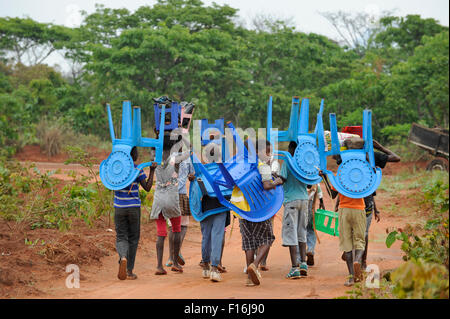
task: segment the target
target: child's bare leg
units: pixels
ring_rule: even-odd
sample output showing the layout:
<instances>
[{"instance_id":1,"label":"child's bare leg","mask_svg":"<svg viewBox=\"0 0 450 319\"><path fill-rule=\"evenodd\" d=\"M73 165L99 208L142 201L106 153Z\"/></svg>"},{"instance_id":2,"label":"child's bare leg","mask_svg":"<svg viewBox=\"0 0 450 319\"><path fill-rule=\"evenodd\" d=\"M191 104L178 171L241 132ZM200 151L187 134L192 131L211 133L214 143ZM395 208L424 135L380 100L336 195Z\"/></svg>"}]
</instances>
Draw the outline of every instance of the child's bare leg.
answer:
<instances>
[{"instance_id":1,"label":"child's bare leg","mask_svg":"<svg viewBox=\"0 0 450 319\"><path fill-rule=\"evenodd\" d=\"M169 227L168 235L169 249L169 258L166 264L166 266L171 266L171 265L173 262L174 257L173 248L173 238L172 227Z\"/></svg>"},{"instance_id":2,"label":"child's bare leg","mask_svg":"<svg viewBox=\"0 0 450 319\"><path fill-rule=\"evenodd\" d=\"M298 245L294 245L296 246L289 246L289 250L291 259L292 267L297 267L299 266L297 256L297 249Z\"/></svg>"},{"instance_id":3,"label":"child's bare leg","mask_svg":"<svg viewBox=\"0 0 450 319\"><path fill-rule=\"evenodd\" d=\"M246 252L245 250L246 258L247 267L254 262L254 257L255 251L253 250L247 250Z\"/></svg>"},{"instance_id":4,"label":"child's bare leg","mask_svg":"<svg viewBox=\"0 0 450 319\"><path fill-rule=\"evenodd\" d=\"M258 247L257 251L257 255L253 263L254 263L256 267L258 267L260 263L264 260L265 256L266 258L270 249L270 245L266 245L268 244Z\"/></svg>"},{"instance_id":5,"label":"child's bare leg","mask_svg":"<svg viewBox=\"0 0 450 319\"><path fill-rule=\"evenodd\" d=\"M302 263L305 262L306 262L306 249L307 251L306 243L299 242L298 244L299 246L300 258Z\"/></svg>"},{"instance_id":6,"label":"child's bare leg","mask_svg":"<svg viewBox=\"0 0 450 319\"><path fill-rule=\"evenodd\" d=\"M166 273L166 272L163 267L163 258L164 244L165 236L158 236L157 239L156 243L157 259L157 270L156 274L162 274Z\"/></svg>"},{"instance_id":7,"label":"child's bare leg","mask_svg":"<svg viewBox=\"0 0 450 319\"><path fill-rule=\"evenodd\" d=\"M174 256L178 256L180 250L181 242L181 233L179 232L174 232L173 235L173 245L174 249L173 250L173 254ZM172 262L173 262L172 270L175 271L182 272L182 268L179 264L178 262L178 258L173 258Z\"/></svg>"}]
</instances>

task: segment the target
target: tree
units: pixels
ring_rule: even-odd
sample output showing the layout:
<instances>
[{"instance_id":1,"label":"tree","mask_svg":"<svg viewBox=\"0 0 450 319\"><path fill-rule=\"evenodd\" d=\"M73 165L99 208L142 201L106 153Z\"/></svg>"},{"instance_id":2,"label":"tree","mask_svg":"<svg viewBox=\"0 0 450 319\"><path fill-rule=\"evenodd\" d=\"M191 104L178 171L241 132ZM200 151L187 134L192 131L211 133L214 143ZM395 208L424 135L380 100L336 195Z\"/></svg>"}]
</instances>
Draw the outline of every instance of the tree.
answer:
<instances>
[{"instance_id":1,"label":"tree","mask_svg":"<svg viewBox=\"0 0 450 319\"><path fill-rule=\"evenodd\" d=\"M321 12L320 14L332 25L339 35L340 43L348 48L353 49L362 57L366 51L373 47L374 42L374 38L379 29L379 24L378 19L374 16L364 12L351 13L349 12L340 11L336 12ZM389 11L384 11L381 15L388 15Z\"/></svg>"},{"instance_id":2,"label":"tree","mask_svg":"<svg viewBox=\"0 0 450 319\"><path fill-rule=\"evenodd\" d=\"M6 53L11 53L15 63L25 63L29 65L35 65L43 63L48 56L56 50L62 48L65 42L70 40L69 29L65 27L56 25L36 22L29 18L23 19L6 17L8 18L0 18L0 50Z\"/></svg>"}]
</instances>

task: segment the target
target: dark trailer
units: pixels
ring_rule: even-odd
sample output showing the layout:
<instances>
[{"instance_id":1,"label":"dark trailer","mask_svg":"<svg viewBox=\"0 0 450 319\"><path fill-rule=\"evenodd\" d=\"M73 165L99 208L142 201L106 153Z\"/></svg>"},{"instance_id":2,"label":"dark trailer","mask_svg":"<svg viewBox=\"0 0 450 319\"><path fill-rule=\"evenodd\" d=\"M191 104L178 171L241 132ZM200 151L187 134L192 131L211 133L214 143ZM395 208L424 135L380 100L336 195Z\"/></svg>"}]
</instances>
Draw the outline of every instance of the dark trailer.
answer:
<instances>
[{"instance_id":1,"label":"dark trailer","mask_svg":"<svg viewBox=\"0 0 450 319\"><path fill-rule=\"evenodd\" d=\"M447 129L433 128L433 129L414 123L413 122L411 129L408 140L412 143L427 151L436 157L427 165L427 170L437 169L444 170L448 171L449 165L449 134Z\"/></svg>"}]
</instances>

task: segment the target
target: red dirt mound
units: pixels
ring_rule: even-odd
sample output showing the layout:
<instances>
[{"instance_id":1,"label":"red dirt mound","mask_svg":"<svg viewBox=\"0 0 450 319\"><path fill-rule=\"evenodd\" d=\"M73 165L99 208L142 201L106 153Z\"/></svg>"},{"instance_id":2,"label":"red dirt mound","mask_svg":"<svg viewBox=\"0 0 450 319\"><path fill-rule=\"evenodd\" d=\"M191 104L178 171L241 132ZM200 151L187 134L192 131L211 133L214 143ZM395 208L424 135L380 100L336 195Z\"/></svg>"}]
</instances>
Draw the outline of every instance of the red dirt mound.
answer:
<instances>
[{"instance_id":1,"label":"red dirt mound","mask_svg":"<svg viewBox=\"0 0 450 319\"><path fill-rule=\"evenodd\" d=\"M115 233L106 231L107 225L102 221L98 221L92 228L88 228L83 221L74 221L71 231L64 233L54 229L38 229L32 230L28 228L21 232L16 230L6 222L2 220L0 224L0 298L11 297L19 295L28 296L41 294L40 290L36 289L36 284L65 276L65 266L69 264L101 266L101 258L112 254L115 250Z\"/></svg>"},{"instance_id":2,"label":"red dirt mound","mask_svg":"<svg viewBox=\"0 0 450 319\"><path fill-rule=\"evenodd\" d=\"M43 153L42 153L39 145L26 145L15 155L15 159L22 161L44 162L61 163L65 162L69 157L68 153L62 152L52 157L49 157ZM88 148L88 153L93 157L97 159L98 164L100 164L102 160L106 159L109 155L110 152L93 148Z\"/></svg>"}]
</instances>

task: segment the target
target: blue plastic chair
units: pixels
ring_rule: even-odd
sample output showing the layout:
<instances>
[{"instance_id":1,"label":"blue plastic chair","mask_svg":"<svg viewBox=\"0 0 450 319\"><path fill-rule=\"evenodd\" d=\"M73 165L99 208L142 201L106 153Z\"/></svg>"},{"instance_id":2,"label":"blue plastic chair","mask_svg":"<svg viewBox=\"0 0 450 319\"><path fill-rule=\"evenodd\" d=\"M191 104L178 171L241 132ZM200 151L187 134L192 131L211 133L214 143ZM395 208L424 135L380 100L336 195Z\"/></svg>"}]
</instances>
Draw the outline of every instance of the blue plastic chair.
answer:
<instances>
[{"instance_id":1,"label":"blue plastic chair","mask_svg":"<svg viewBox=\"0 0 450 319\"><path fill-rule=\"evenodd\" d=\"M192 215L197 221L201 221L205 218L211 215L224 212L230 209L224 206L203 212L201 203L202 197L206 195L212 197L216 197L214 190L204 177L197 163L191 158L193 164L196 176L195 180L191 182L189 190L189 196L190 210ZM212 142L219 145L222 145L222 161L229 159L229 153L227 145L225 141L224 132L224 120L222 118L217 120L212 124L209 123L207 119L197 120L196 121L200 128L201 145L205 146ZM225 197L230 197L233 190L219 185L220 190ZM211 130L218 130L221 135L221 139L210 140L210 134ZM217 166L213 163L203 165L207 170L214 174L217 170Z\"/></svg>"},{"instance_id":2,"label":"blue plastic chair","mask_svg":"<svg viewBox=\"0 0 450 319\"><path fill-rule=\"evenodd\" d=\"M208 119L197 120L200 121L201 145L204 146L212 142L218 144L222 143L220 142L222 141L216 139L212 140L210 138L210 132L216 130L220 132L221 136L224 136L224 118L220 118L216 120L211 125L208 120Z\"/></svg>"},{"instance_id":3,"label":"blue plastic chair","mask_svg":"<svg viewBox=\"0 0 450 319\"><path fill-rule=\"evenodd\" d=\"M268 191L264 190L259 172L257 168L258 165L256 151L250 140L248 140L250 150L247 150L232 124L228 122L228 126L232 132L238 148L238 153L232 158L223 163L212 163L217 165L216 172L212 169L207 169L199 160L195 154L192 155L192 161L196 164L196 168L201 172L202 176L212 188L216 196L222 205L235 212L245 219L254 222L260 222L268 219L278 212L282 205L284 199L284 195L282 186L278 186L274 189ZM236 185L242 192L250 207L250 211L244 211L237 207L225 198L221 190L222 187L232 190Z\"/></svg>"},{"instance_id":4,"label":"blue plastic chair","mask_svg":"<svg viewBox=\"0 0 450 319\"><path fill-rule=\"evenodd\" d=\"M317 127L320 161L320 168L327 176L334 187L339 193L351 198L363 198L374 193L378 187L381 181L382 175L381 169L376 167L374 158L372 133L371 110L363 110L363 129L364 149L350 150L341 151L337 131L336 117L335 114L330 114L331 150L325 153L325 145L323 125L322 114L317 114ZM327 164L326 157L333 155L340 155L343 162L339 165L336 176L332 171L327 170Z\"/></svg>"},{"instance_id":5,"label":"blue plastic chair","mask_svg":"<svg viewBox=\"0 0 450 319\"><path fill-rule=\"evenodd\" d=\"M267 123L269 140L273 141L277 140L282 142L293 141L298 143L293 157L289 152L277 150L274 150L274 155L284 160L292 174L299 180L305 184L312 185L319 183L322 179L318 174L317 168L320 163L319 153L317 147L317 125L314 133L308 133L309 121L309 99L302 99L302 103L300 111L300 119L298 116L298 107L299 101L298 97L293 97L291 110L290 123L288 131L278 131L278 133L272 129L272 96L269 97ZM322 99L319 113L323 112L323 101Z\"/></svg>"},{"instance_id":6,"label":"blue plastic chair","mask_svg":"<svg viewBox=\"0 0 450 319\"><path fill-rule=\"evenodd\" d=\"M131 150L134 146L141 147L150 147L155 148L155 162L160 164L162 160L163 142L164 134L160 134L157 139L141 137L141 111L139 107L134 107L133 121L132 116L131 101L124 101L122 108L122 134L121 139L116 139L115 136L111 112L109 104L107 106L110 134L112 141L112 150L108 158L102 161L99 170L101 181L108 189L115 190L120 190L130 185L136 179L139 174L140 169L151 166L154 161L142 163L135 168L133 160L130 154ZM165 105L160 112L164 115L160 119L160 125L164 124Z\"/></svg>"},{"instance_id":7,"label":"blue plastic chair","mask_svg":"<svg viewBox=\"0 0 450 319\"><path fill-rule=\"evenodd\" d=\"M171 114L171 122L170 124L166 124L164 125L164 129L165 131L169 130L173 130L179 127L179 117L181 114L181 106L175 101L171 102L171 107L165 109L166 112ZM156 130L159 131L161 126L160 124L161 114L161 110L158 104L156 102L154 105L155 116ZM163 123L166 121L162 121Z\"/></svg>"}]
</instances>

